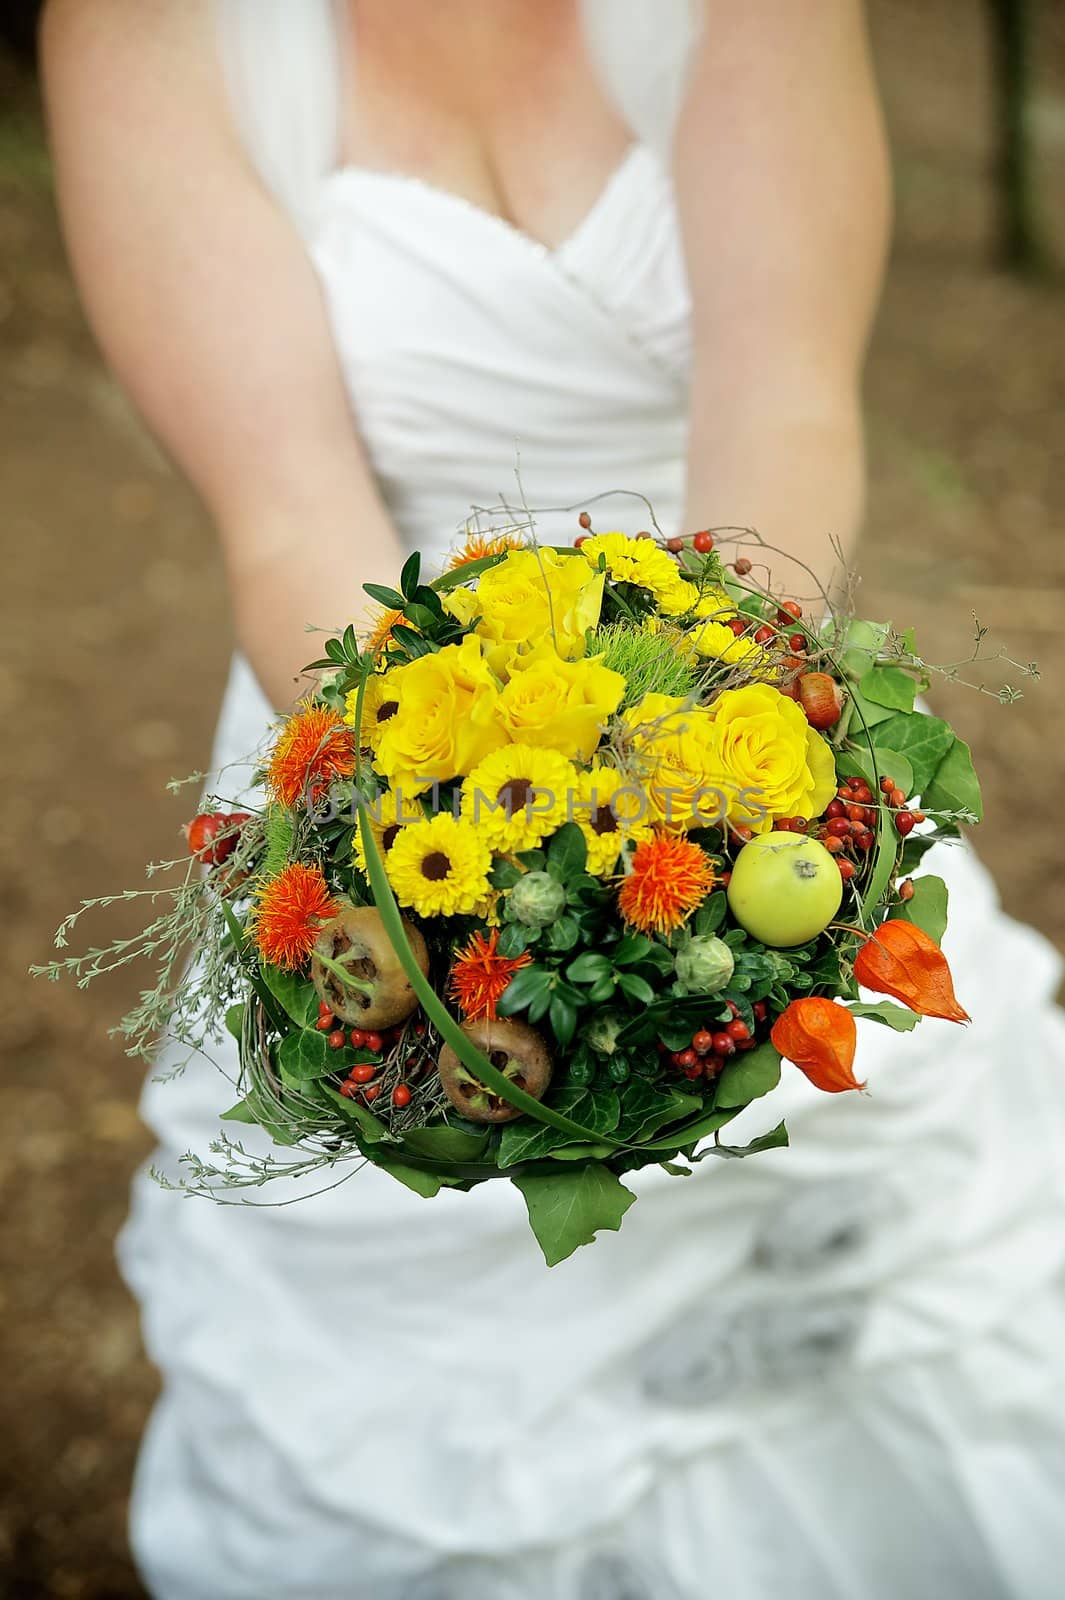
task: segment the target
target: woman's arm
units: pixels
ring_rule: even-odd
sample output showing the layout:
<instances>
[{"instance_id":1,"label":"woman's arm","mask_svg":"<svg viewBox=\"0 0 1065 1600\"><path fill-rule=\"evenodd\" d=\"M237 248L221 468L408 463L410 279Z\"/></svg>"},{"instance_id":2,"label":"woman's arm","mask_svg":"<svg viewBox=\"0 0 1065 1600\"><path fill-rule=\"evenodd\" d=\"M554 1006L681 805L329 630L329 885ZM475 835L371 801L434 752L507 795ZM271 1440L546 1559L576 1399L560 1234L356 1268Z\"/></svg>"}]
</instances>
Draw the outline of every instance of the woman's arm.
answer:
<instances>
[{"instance_id":1,"label":"woman's arm","mask_svg":"<svg viewBox=\"0 0 1065 1600\"><path fill-rule=\"evenodd\" d=\"M878 298L889 230L891 178L860 0L749 0L744 5L711 4L677 132L675 158L677 192L693 294L694 363L686 526L752 525L772 544L792 552L827 583L836 565L831 538L851 546L860 522L865 487L859 383L869 329ZM773 570L794 593L813 595L810 577L774 556Z\"/></svg>"},{"instance_id":2,"label":"woman's arm","mask_svg":"<svg viewBox=\"0 0 1065 1600\"><path fill-rule=\"evenodd\" d=\"M252 172L230 122L216 52L211 0L49 0L42 37L45 90L67 242L83 298L104 353L159 438L200 492L221 530L239 639L268 694L280 706L292 700L298 669L321 650L305 623L334 626L363 615L362 581L394 582L401 558L399 544L359 446L317 281L301 240Z\"/></svg>"}]
</instances>

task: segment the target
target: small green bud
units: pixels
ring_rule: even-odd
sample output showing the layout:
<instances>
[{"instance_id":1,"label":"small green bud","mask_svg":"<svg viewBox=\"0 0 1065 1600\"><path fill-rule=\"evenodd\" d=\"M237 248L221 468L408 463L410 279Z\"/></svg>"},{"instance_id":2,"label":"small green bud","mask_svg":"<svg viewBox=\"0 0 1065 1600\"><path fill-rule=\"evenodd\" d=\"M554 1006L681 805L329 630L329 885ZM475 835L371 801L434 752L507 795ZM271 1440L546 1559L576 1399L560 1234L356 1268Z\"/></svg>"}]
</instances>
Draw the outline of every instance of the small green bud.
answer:
<instances>
[{"instance_id":1,"label":"small green bud","mask_svg":"<svg viewBox=\"0 0 1065 1600\"><path fill-rule=\"evenodd\" d=\"M604 1055L612 1055L616 1052L618 1035L628 1019L617 1012L605 1011L596 1014L585 1032L585 1039L591 1048Z\"/></svg>"},{"instance_id":2,"label":"small green bud","mask_svg":"<svg viewBox=\"0 0 1065 1600\"><path fill-rule=\"evenodd\" d=\"M508 898L508 909L513 918L529 927L540 928L548 926L560 917L566 906L566 892L563 886L544 871L532 871L525 874L510 890Z\"/></svg>"},{"instance_id":3,"label":"small green bud","mask_svg":"<svg viewBox=\"0 0 1065 1600\"><path fill-rule=\"evenodd\" d=\"M675 957L675 968L677 979L686 991L701 994L713 994L727 986L734 972L734 959L731 949L718 936L708 934L693 937L678 950Z\"/></svg>"}]
</instances>

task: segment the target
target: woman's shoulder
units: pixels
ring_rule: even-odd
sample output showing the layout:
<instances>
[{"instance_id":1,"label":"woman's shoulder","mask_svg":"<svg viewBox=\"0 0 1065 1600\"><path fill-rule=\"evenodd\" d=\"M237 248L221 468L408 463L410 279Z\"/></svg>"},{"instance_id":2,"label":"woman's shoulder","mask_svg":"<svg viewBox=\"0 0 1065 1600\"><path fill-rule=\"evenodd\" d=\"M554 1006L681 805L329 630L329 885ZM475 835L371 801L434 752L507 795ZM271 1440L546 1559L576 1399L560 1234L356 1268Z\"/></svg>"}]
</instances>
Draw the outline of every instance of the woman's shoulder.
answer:
<instances>
[{"instance_id":1,"label":"woman's shoulder","mask_svg":"<svg viewBox=\"0 0 1065 1600\"><path fill-rule=\"evenodd\" d=\"M224 102L216 48L215 0L74 0L46 0L40 24L40 57L50 111L89 121L89 127L125 125L136 120L140 137L150 142L165 106L183 103L200 116L211 106L221 114Z\"/></svg>"}]
</instances>

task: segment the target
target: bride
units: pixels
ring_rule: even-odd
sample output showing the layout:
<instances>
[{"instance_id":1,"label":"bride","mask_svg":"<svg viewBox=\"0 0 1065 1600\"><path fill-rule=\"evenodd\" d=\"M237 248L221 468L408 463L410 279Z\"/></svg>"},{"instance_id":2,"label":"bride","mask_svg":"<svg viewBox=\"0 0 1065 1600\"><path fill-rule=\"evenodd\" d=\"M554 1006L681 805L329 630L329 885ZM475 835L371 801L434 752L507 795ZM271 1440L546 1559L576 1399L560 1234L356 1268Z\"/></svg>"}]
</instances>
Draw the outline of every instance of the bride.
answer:
<instances>
[{"instance_id":1,"label":"bride","mask_svg":"<svg viewBox=\"0 0 1065 1600\"><path fill-rule=\"evenodd\" d=\"M887 236L887 164L858 0L708 2L704 19L675 0L149 0L50 0L42 41L64 223L87 306L113 368L208 504L223 537L239 641L213 756L221 769L255 746L309 651L304 627L361 616L364 580L391 581L414 545L439 559L471 503L515 497L514 462L530 507L569 506L612 488L641 490L669 530L750 523L827 577L831 536L856 532L863 494L858 379ZM1040 936L1006 918L970 849L937 847L931 864L952 886L949 959L974 1026L862 1039L870 1096L820 1097L796 1071L781 1090L793 1147L679 1181L649 1168L624 1229L547 1272L510 1184L424 1202L376 1171L292 1208L185 1202L140 1175L119 1252L165 1384L142 1449L132 1504L133 1548L152 1593L167 1600L700 1600L953 1600L1051 1600L1065 1562L1065 1223L1061 1017L1050 1004L1060 964ZM143 1103L165 1169L215 1136L225 1083L204 1061L173 1083L148 1085ZM596 525L638 529L647 515L622 496L595 505ZM576 517L546 514L540 534L570 540Z\"/></svg>"}]
</instances>

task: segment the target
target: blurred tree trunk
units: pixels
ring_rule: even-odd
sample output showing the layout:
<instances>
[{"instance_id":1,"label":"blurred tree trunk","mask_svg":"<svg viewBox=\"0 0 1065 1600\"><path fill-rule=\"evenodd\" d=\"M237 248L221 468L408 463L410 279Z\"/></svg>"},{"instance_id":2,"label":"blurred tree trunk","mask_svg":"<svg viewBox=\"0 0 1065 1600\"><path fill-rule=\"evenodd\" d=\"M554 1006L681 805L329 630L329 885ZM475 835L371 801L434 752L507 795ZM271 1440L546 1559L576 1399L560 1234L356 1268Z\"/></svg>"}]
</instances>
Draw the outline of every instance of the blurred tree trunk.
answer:
<instances>
[{"instance_id":1,"label":"blurred tree trunk","mask_svg":"<svg viewBox=\"0 0 1065 1600\"><path fill-rule=\"evenodd\" d=\"M1048 266L1033 173L1033 156L1028 117L1031 85L1031 53L1035 0L987 0L991 24L992 60L996 126L997 162L998 253L1005 266L1024 273L1038 273Z\"/></svg>"}]
</instances>

